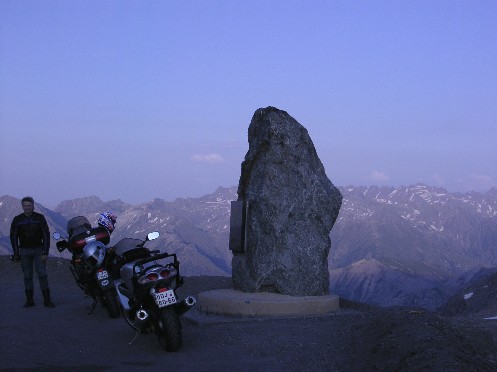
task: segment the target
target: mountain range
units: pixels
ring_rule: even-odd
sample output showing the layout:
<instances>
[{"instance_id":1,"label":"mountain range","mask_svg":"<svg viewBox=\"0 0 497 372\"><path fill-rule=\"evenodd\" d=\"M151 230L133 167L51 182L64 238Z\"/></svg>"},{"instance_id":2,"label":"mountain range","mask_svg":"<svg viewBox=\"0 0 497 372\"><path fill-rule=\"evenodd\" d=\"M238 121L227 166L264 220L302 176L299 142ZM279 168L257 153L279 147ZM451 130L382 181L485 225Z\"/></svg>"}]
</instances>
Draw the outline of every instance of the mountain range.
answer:
<instances>
[{"instance_id":1,"label":"mountain range","mask_svg":"<svg viewBox=\"0 0 497 372\"><path fill-rule=\"evenodd\" d=\"M483 269L497 266L497 188L484 193L451 193L443 189L419 184L405 187L348 186L339 188L343 196L343 203L337 220L330 234L332 244L329 256L330 291L348 299L383 306L406 305L432 310L438 308ZM198 198L182 198L171 201L157 199L138 205L131 205L118 200L105 202L94 196L64 201L51 210L39 204L34 207L46 216L51 232L58 231L64 235L68 219L83 214L94 225L100 212L111 210L119 216L110 244L114 244L124 237L144 238L148 232L159 231L161 235L157 240L150 242L149 247L176 253L180 259L182 275L230 276L232 252L228 249L231 200L237 200L237 187L219 188L212 193ZM11 254L9 231L12 218L22 212L19 199L7 195L0 197L0 254ZM51 255L69 259L68 252L58 253L52 241Z\"/></svg>"}]
</instances>

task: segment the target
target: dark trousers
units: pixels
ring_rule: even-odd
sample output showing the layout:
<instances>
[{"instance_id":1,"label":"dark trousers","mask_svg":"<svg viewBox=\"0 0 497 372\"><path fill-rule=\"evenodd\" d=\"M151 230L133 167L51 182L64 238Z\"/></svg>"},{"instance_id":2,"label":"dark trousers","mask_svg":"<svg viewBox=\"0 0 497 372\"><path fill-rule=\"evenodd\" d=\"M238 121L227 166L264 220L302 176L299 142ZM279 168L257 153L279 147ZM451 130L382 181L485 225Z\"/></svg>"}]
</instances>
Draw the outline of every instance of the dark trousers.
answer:
<instances>
[{"instance_id":1,"label":"dark trousers","mask_svg":"<svg viewBox=\"0 0 497 372\"><path fill-rule=\"evenodd\" d=\"M21 248L19 253L21 257L21 264L24 275L24 280L25 290L34 290L33 279L33 272L34 274L33 266L35 269L39 280L41 291L49 288L46 269L46 264L41 261L42 248Z\"/></svg>"}]
</instances>

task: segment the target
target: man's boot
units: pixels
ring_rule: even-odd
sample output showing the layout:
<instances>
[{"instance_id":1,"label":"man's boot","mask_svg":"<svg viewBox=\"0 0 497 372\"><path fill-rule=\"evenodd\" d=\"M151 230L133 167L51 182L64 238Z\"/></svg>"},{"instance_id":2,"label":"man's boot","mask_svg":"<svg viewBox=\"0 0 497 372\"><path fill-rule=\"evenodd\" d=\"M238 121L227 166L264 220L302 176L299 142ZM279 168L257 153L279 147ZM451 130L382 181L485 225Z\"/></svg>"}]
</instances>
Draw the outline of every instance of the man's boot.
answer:
<instances>
[{"instance_id":1,"label":"man's boot","mask_svg":"<svg viewBox=\"0 0 497 372\"><path fill-rule=\"evenodd\" d=\"M52 308L56 306L52 303L50 295L50 289L47 288L47 289L42 290L42 292L44 300L44 306L46 307L50 307Z\"/></svg>"},{"instance_id":2,"label":"man's boot","mask_svg":"<svg viewBox=\"0 0 497 372\"><path fill-rule=\"evenodd\" d=\"M36 306L35 305L33 298L33 290L25 290L26 297L26 301L24 305L23 306L24 308Z\"/></svg>"}]
</instances>

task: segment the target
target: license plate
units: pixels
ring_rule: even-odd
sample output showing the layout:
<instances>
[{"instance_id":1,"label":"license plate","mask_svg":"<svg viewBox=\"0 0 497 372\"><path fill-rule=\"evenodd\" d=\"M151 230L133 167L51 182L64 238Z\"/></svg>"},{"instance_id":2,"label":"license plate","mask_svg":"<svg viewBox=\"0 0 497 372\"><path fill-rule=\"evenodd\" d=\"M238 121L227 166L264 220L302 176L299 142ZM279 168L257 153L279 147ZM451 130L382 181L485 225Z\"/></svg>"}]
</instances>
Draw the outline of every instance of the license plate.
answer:
<instances>
[{"instance_id":1,"label":"license plate","mask_svg":"<svg viewBox=\"0 0 497 372\"><path fill-rule=\"evenodd\" d=\"M156 303L159 308L162 308L177 303L176 297L173 290L167 290L167 291L159 293L154 293L154 298Z\"/></svg>"},{"instance_id":2,"label":"license plate","mask_svg":"<svg viewBox=\"0 0 497 372\"><path fill-rule=\"evenodd\" d=\"M109 279L109 275L107 271L105 270L101 271L98 271L97 274L97 281L99 285L101 288L105 288L111 284L110 280Z\"/></svg>"},{"instance_id":3,"label":"license plate","mask_svg":"<svg viewBox=\"0 0 497 372\"><path fill-rule=\"evenodd\" d=\"M98 271L97 274L97 279L100 280L107 279L108 277L109 276L107 271L105 270L101 270L103 271Z\"/></svg>"}]
</instances>

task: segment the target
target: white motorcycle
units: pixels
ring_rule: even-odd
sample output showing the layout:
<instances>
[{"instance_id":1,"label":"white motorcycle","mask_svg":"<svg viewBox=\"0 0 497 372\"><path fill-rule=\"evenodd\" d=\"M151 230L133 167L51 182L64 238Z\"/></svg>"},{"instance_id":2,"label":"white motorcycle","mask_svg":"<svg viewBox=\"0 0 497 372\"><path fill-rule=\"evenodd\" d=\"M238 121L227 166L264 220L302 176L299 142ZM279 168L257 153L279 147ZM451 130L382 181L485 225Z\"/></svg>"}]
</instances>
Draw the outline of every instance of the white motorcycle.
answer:
<instances>
[{"instance_id":1,"label":"white motorcycle","mask_svg":"<svg viewBox=\"0 0 497 372\"><path fill-rule=\"evenodd\" d=\"M138 333L155 333L162 348L168 351L178 351L182 344L182 331L180 316L193 307L197 300L190 295L180 302L175 291L184 283L179 271L179 262L175 254L161 253L157 250L152 251L143 246L146 242L158 238L159 232L148 233L144 242L138 239L126 238L118 242L113 248L115 256L113 273L119 273L119 277L114 278L122 312L126 321Z\"/></svg>"}]
</instances>

